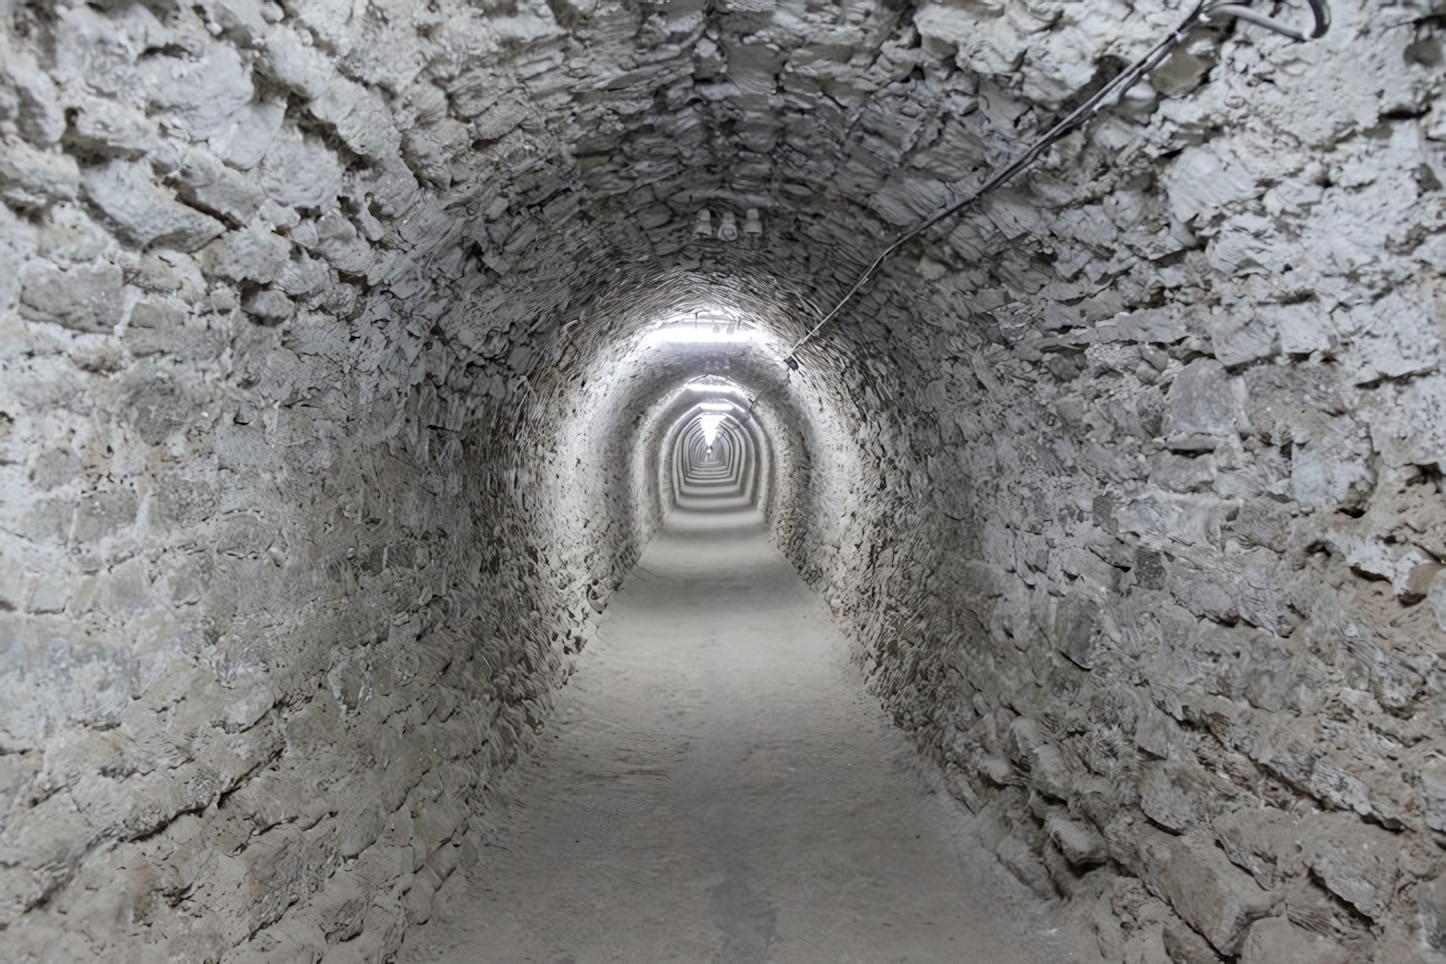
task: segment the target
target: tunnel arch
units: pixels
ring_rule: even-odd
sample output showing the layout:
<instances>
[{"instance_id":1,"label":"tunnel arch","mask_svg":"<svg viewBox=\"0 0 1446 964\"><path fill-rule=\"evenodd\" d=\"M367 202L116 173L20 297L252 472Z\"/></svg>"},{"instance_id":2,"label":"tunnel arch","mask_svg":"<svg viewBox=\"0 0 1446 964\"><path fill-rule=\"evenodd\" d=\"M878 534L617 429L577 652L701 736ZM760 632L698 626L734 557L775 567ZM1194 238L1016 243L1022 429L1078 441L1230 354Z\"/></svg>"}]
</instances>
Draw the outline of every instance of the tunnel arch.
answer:
<instances>
[{"instance_id":1,"label":"tunnel arch","mask_svg":"<svg viewBox=\"0 0 1446 964\"><path fill-rule=\"evenodd\" d=\"M669 447L672 473L672 496L674 506L698 506L700 502L718 504L720 500L732 499L750 505L758 501L757 480L763 468L759 462L759 453L752 435L729 414L708 409L707 403L700 403L695 411L685 416L671 433L674 442Z\"/></svg>"},{"instance_id":2,"label":"tunnel arch","mask_svg":"<svg viewBox=\"0 0 1446 964\"><path fill-rule=\"evenodd\" d=\"M1108 921L1131 906L1195 955L1235 954L1259 908L1241 895L1291 885L1294 917L1400 958L1446 939L1420 922L1445 914L1430 842L1444 824L1439 735L1425 726L1442 689L1441 376L1439 18L1404 2L1399 23L1351 0L1337 3L1340 29L1315 47L1293 47L1249 27L1209 27L1116 111L1062 143L1027 180L911 243L789 370L781 359L895 233L955 198L1176 21L1169 3L1101 6L1088 17L998 17L955 3L649 5L566 0L478 6L443 0L417 20L370 9L340 22L325 4L7 6L0 73L0 372L0 687L0 824L0 945L82 961L108 955L103 917L185 959L266 959L277 942L391 949L449 871L484 839L482 812L548 724L550 696L575 668L600 611L668 510L669 392L697 376L734 379L764 443L759 500L776 541L849 632L870 685L961 804L991 822L1001 861L1042 895L1072 894ZM753 326L756 342L645 344L650 331L702 314ZM1257 810L1315 848L1269 853ZM395 844L424 858L393 873L380 855ZM1403 854L1402 863L1356 865L1361 852ZM1218 882L1203 901L1180 878Z\"/></svg>"}]
</instances>

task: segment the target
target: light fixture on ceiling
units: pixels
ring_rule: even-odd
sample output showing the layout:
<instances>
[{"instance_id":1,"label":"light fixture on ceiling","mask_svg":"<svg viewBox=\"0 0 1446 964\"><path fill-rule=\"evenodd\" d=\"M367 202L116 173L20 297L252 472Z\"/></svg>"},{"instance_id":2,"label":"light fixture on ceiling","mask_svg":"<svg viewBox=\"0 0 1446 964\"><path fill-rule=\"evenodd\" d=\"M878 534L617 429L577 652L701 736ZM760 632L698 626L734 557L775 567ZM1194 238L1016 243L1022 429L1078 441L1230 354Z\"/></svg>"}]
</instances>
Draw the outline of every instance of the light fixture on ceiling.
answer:
<instances>
[{"instance_id":1,"label":"light fixture on ceiling","mask_svg":"<svg viewBox=\"0 0 1446 964\"><path fill-rule=\"evenodd\" d=\"M757 329L744 324L742 320L725 313L714 311L700 311L689 314L681 314L668 318L658 327L647 333L643 344L670 343L741 343L757 340L759 333Z\"/></svg>"}]
</instances>

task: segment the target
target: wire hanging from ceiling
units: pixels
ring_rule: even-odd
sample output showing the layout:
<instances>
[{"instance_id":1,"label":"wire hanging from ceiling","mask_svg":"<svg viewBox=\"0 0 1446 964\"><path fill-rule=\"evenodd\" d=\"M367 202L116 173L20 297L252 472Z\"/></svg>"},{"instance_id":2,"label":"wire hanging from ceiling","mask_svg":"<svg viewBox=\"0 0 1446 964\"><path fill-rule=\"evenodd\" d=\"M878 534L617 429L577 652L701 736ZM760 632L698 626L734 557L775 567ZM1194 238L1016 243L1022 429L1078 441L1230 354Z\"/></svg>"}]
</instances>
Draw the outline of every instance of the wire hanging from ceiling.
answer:
<instances>
[{"instance_id":1,"label":"wire hanging from ceiling","mask_svg":"<svg viewBox=\"0 0 1446 964\"><path fill-rule=\"evenodd\" d=\"M784 360L790 369L799 369L797 351L842 310L872 277L881 264L906 244L937 224L982 199L1034 164L1042 154L1062 138L1086 125L1104 109L1115 104L1118 97L1162 64L1187 39L1190 29L1208 22L1237 19L1256 24L1300 43L1325 36L1330 26L1330 14L1326 0L1306 0L1315 22L1308 34L1263 15L1242 4L1225 2L1200 2L1180 24L1140 60L1105 84L1101 89L1051 128L1025 152L973 193L943 209L901 235L885 248L863 272L835 306L792 346Z\"/></svg>"}]
</instances>

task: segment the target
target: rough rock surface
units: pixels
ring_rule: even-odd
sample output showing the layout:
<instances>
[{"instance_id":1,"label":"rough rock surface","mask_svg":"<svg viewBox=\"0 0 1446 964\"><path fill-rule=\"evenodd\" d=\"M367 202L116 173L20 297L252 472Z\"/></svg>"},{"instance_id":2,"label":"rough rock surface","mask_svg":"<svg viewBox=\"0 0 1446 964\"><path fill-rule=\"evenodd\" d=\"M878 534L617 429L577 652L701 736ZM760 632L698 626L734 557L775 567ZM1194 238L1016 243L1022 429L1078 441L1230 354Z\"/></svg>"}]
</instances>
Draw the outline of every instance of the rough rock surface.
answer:
<instances>
[{"instance_id":1,"label":"rough rock surface","mask_svg":"<svg viewBox=\"0 0 1446 964\"><path fill-rule=\"evenodd\" d=\"M0 943L7 959L382 960L429 893L485 833L486 800L543 726L587 624L661 519L658 459L672 390L701 371L730 378L752 397L772 450L766 514L780 545L851 636L874 692L985 826L1002 863L1043 894L1068 896L1095 924L1107 960L1194 960L1304 946L1293 926L1364 962L1446 950L1441 654L1446 653L1446 374L1442 370L1446 212L1441 10L1422 0L1338 1L1329 37L1300 46L1246 24L1203 29L1121 107L1060 144L1028 178L907 247L788 372L778 359L894 232L978 183L1119 62L1141 54L1182 12L1171 4L944 3L575 0L337 6L320 0L82 3L0 4L0 889ZM728 337L740 319L756 337L706 346L648 341L650 326L683 315Z\"/></svg>"}]
</instances>

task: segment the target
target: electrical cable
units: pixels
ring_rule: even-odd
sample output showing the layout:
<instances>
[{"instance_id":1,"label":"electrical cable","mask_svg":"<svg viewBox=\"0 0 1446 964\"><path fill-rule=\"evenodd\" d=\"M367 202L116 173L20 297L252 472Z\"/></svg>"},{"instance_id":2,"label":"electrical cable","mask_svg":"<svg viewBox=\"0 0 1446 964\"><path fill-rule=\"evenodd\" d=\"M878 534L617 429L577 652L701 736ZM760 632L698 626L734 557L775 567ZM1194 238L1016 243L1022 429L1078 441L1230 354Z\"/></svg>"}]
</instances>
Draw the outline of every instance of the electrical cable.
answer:
<instances>
[{"instance_id":1,"label":"electrical cable","mask_svg":"<svg viewBox=\"0 0 1446 964\"><path fill-rule=\"evenodd\" d=\"M1309 35L1234 3L1206 3L1202 0L1176 29L1132 66L1109 81L1095 94L1051 128L1025 152L973 193L933 215L900 236L884 249L863 272L830 312L793 345L783 362L791 369L799 370L798 350L843 309L871 278L884 261L906 244L940 222L969 206L1001 187L1030 166L1049 148L1065 136L1086 125L1105 108L1114 104L1116 98L1155 69L1185 41L1190 30L1203 23L1219 19L1241 19L1266 28L1298 42L1321 38L1330 28L1330 15L1326 0L1306 0L1314 19L1313 31Z\"/></svg>"}]
</instances>

